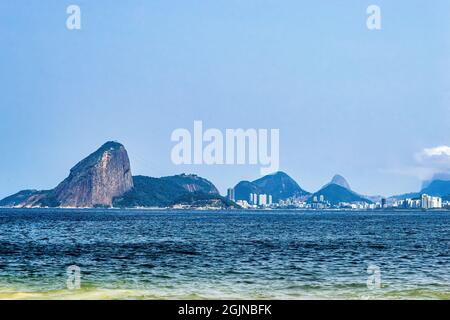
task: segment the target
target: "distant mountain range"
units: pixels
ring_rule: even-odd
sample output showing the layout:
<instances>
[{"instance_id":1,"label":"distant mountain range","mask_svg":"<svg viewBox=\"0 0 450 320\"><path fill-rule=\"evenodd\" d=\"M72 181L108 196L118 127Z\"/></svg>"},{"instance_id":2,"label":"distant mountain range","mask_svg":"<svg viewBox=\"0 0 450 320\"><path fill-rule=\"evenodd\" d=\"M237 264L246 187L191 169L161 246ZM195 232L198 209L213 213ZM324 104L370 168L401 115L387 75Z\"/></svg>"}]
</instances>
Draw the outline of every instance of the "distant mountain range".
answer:
<instances>
[{"instance_id":1,"label":"distant mountain range","mask_svg":"<svg viewBox=\"0 0 450 320\"><path fill-rule=\"evenodd\" d=\"M424 188L422 189L420 193L423 194L427 194L433 196L446 197L450 196L450 181L438 180L434 180Z\"/></svg>"},{"instance_id":2,"label":"distant mountain range","mask_svg":"<svg viewBox=\"0 0 450 320\"><path fill-rule=\"evenodd\" d=\"M339 175L335 175L332 179L330 183L327 184L321 189L312 195L308 200L308 202L312 202L315 198L320 199L320 196L323 196L325 201L329 202L332 205L337 205L340 203L349 203L358 202L373 203L372 200L365 198L367 197L362 196L351 190L349 183L347 182L345 178Z\"/></svg>"},{"instance_id":3,"label":"distant mountain range","mask_svg":"<svg viewBox=\"0 0 450 320\"><path fill-rule=\"evenodd\" d=\"M450 180L432 180L434 181L429 181L425 183L423 188L419 192L415 192L404 194L393 196L389 198L392 200L403 200L407 198L419 198L422 194L426 194L431 196L435 196L442 197L446 201L450 201Z\"/></svg>"},{"instance_id":4,"label":"distant mountain range","mask_svg":"<svg viewBox=\"0 0 450 320\"><path fill-rule=\"evenodd\" d=\"M104 207L136 208L141 207L189 207L236 208L240 206L220 195L218 190L213 183L199 176L183 174L158 178L143 176L132 176L128 155L124 146L120 143L111 141L106 143L73 167L66 179L53 189L49 190L23 190L0 201L0 207L62 207L81 208ZM355 202L373 203L379 196L373 197L361 195L351 189L350 185L342 175L336 175L317 192L311 193L301 188L297 182L284 172L277 172L252 181L241 181L235 187L235 200L249 200L251 193L272 195L273 202L295 198L310 202L316 197L323 196L325 200L334 205L344 202L350 203ZM391 197L390 200L420 197L424 193L434 196L439 196L446 200L450 200L450 181L437 179L426 183L421 191Z\"/></svg>"},{"instance_id":5,"label":"distant mountain range","mask_svg":"<svg viewBox=\"0 0 450 320\"><path fill-rule=\"evenodd\" d=\"M450 181L450 173L440 172L442 173L435 173L432 177L431 179L424 181L422 185L422 189L424 189L428 187L433 181L439 181L437 180L444 181Z\"/></svg>"},{"instance_id":6,"label":"distant mountain range","mask_svg":"<svg viewBox=\"0 0 450 320\"><path fill-rule=\"evenodd\" d=\"M235 187L235 196L236 200L249 200L250 193L265 194L272 194L274 202L291 198L299 198L311 203L316 196L318 200L321 195L331 204L335 205L341 202L351 203L358 202L364 202L369 204L381 201L382 196L372 196L362 195L352 190L350 185L344 177L338 174L333 177L330 182L325 185L317 192L311 193L301 188L293 179L283 172L279 172L251 182L249 181L241 181ZM426 186L419 192L414 192L390 197L389 200L399 200L409 198L417 198L424 194L441 197L445 200L450 201L450 180L434 180L426 183Z\"/></svg>"},{"instance_id":7,"label":"distant mountain range","mask_svg":"<svg viewBox=\"0 0 450 320\"><path fill-rule=\"evenodd\" d=\"M277 172L273 174L265 176L252 182L248 181L241 181L234 187L236 200L244 200L249 201L250 193L263 194L271 194L273 202L277 202L280 200L285 200L289 198L298 198L310 196L310 193L302 189L295 180L294 180L284 172Z\"/></svg>"},{"instance_id":8,"label":"distant mountain range","mask_svg":"<svg viewBox=\"0 0 450 320\"><path fill-rule=\"evenodd\" d=\"M249 200L250 193L263 194L271 194L273 198L273 202L277 202L280 200L286 200L292 198L302 199L309 202L313 201L314 197L320 198L321 194L329 202L334 205L343 202L361 202L372 203L372 201L366 197L362 196L351 190L350 186L346 179L340 175L335 175L330 182L318 191L313 194L303 189L289 176L283 172L279 172L266 176L252 182L248 181L240 181L235 187L235 200Z\"/></svg>"},{"instance_id":9,"label":"distant mountain range","mask_svg":"<svg viewBox=\"0 0 450 320\"><path fill-rule=\"evenodd\" d=\"M0 201L0 206L7 207L64 207L81 208L104 207L169 207L186 205L191 207L206 206L225 208L237 206L220 195L216 187L209 181L195 175L181 175L159 178L154 178L142 176L132 176L128 155L123 145L117 142L107 142L93 153L81 161L70 170L70 175L54 189L41 191L35 190L23 190Z\"/></svg>"}]
</instances>

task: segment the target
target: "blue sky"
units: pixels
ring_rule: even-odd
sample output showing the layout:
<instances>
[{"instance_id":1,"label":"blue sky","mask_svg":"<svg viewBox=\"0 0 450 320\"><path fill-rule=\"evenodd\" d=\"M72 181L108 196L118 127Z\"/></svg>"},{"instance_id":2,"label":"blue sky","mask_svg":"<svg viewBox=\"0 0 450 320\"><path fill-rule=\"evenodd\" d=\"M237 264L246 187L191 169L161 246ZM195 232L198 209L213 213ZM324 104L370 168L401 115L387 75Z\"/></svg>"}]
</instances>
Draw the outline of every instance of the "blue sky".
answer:
<instances>
[{"instance_id":1,"label":"blue sky","mask_svg":"<svg viewBox=\"0 0 450 320\"><path fill-rule=\"evenodd\" d=\"M161 176L185 172L199 174L213 181L222 192L242 179L259 178L259 166L177 166L171 163L171 132L178 127L192 129L194 120L202 120L206 128L280 128L280 169L291 175L307 191L316 191L336 173L344 175L355 190L364 194L388 195L418 190L423 179L436 172L450 171L450 151L444 147L450 145L449 71L450 63L450 2L446 1L269 1L265 0L165 1L60 1L0 1L0 151L0 197L28 188L49 189L64 179L73 165L108 140L118 140L126 146L131 160L133 174ZM372 32L366 28L366 7L371 4L380 5L382 15L382 30ZM71 4L79 4L82 14L82 30L66 30L66 7Z\"/></svg>"}]
</instances>

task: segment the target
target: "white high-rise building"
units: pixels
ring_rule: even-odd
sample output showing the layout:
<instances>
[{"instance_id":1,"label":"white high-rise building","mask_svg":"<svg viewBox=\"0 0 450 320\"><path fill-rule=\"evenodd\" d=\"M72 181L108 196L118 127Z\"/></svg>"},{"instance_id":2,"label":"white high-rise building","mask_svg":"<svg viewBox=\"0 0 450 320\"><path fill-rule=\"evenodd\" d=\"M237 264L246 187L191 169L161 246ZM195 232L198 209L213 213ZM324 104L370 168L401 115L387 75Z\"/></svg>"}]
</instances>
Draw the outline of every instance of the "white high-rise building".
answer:
<instances>
[{"instance_id":1,"label":"white high-rise building","mask_svg":"<svg viewBox=\"0 0 450 320\"><path fill-rule=\"evenodd\" d=\"M421 198L421 208L424 209L429 209L430 203L430 196L426 195L428 194L423 194Z\"/></svg>"},{"instance_id":2,"label":"white high-rise building","mask_svg":"<svg viewBox=\"0 0 450 320\"><path fill-rule=\"evenodd\" d=\"M442 208L442 198L438 197L433 197L426 194L423 194L421 198L421 208L424 209L437 209Z\"/></svg>"},{"instance_id":3,"label":"white high-rise building","mask_svg":"<svg viewBox=\"0 0 450 320\"><path fill-rule=\"evenodd\" d=\"M258 195L255 193L251 193L250 196L250 204L253 205L258 205Z\"/></svg>"},{"instance_id":4,"label":"white high-rise building","mask_svg":"<svg viewBox=\"0 0 450 320\"><path fill-rule=\"evenodd\" d=\"M235 192L234 188L229 188L227 191L227 198L232 201L235 201Z\"/></svg>"},{"instance_id":5,"label":"white high-rise building","mask_svg":"<svg viewBox=\"0 0 450 320\"><path fill-rule=\"evenodd\" d=\"M438 197L431 197L430 204L430 208L435 208L437 209L442 208L442 198Z\"/></svg>"},{"instance_id":6,"label":"white high-rise building","mask_svg":"<svg viewBox=\"0 0 450 320\"><path fill-rule=\"evenodd\" d=\"M258 204L260 206L266 206L267 204L267 195L265 194L261 194L259 195Z\"/></svg>"}]
</instances>

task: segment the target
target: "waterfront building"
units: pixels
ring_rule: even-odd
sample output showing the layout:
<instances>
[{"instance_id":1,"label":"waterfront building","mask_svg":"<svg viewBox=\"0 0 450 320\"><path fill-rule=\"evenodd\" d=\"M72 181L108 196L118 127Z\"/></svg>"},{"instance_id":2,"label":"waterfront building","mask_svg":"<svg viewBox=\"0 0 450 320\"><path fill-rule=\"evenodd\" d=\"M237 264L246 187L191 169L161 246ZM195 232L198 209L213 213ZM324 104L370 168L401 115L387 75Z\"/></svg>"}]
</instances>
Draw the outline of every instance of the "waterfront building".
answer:
<instances>
[{"instance_id":1,"label":"waterfront building","mask_svg":"<svg viewBox=\"0 0 450 320\"><path fill-rule=\"evenodd\" d=\"M426 195L428 194L423 194L421 197L421 208L424 209L429 209L430 207L430 196Z\"/></svg>"},{"instance_id":2,"label":"waterfront building","mask_svg":"<svg viewBox=\"0 0 450 320\"><path fill-rule=\"evenodd\" d=\"M431 208L435 208L438 209L442 208L442 198L438 197L431 197L430 204Z\"/></svg>"},{"instance_id":3,"label":"waterfront building","mask_svg":"<svg viewBox=\"0 0 450 320\"><path fill-rule=\"evenodd\" d=\"M249 203L245 200L238 200L236 203L243 208L246 209L250 208L250 207Z\"/></svg>"},{"instance_id":4,"label":"waterfront building","mask_svg":"<svg viewBox=\"0 0 450 320\"><path fill-rule=\"evenodd\" d=\"M235 192L234 188L228 188L227 193L227 198L231 201L235 201Z\"/></svg>"},{"instance_id":5,"label":"waterfront building","mask_svg":"<svg viewBox=\"0 0 450 320\"><path fill-rule=\"evenodd\" d=\"M258 195L255 193L251 193L250 196L250 204L253 205L257 205L258 203Z\"/></svg>"},{"instance_id":6,"label":"waterfront building","mask_svg":"<svg viewBox=\"0 0 450 320\"><path fill-rule=\"evenodd\" d=\"M258 205L261 206L266 206L267 204L267 195L265 194L260 194L258 198Z\"/></svg>"},{"instance_id":7,"label":"waterfront building","mask_svg":"<svg viewBox=\"0 0 450 320\"><path fill-rule=\"evenodd\" d=\"M258 206L263 207L269 206L273 205L273 200L272 195L268 194L264 194L250 193L249 198L249 200L248 204L254 207ZM288 204L280 200L279 206L283 207L287 205ZM290 199L286 200L289 201L289 200Z\"/></svg>"},{"instance_id":8,"label":"waterfront building","mask_svg":"<svg viewBox=\"0 0 450 320\"><path fill-rule=\"evenodd\" d=\"M430 196L426 194L423 194L421 197L421 208L424 209L438 209L442 208L442 199L443 198Z\"/></svg>"},{"instance_id":9,"label":"waterfront building","mask_svg":"<svg viewBox=\"0 0 450 320\"><path fill-rule=\"evenodd\" d=\"M407 198L401 202L401 206L402 208L411 209L417 209L421 208L421 203L422 203L421 199L411 199Z\"/></svg>"}]
</instances>

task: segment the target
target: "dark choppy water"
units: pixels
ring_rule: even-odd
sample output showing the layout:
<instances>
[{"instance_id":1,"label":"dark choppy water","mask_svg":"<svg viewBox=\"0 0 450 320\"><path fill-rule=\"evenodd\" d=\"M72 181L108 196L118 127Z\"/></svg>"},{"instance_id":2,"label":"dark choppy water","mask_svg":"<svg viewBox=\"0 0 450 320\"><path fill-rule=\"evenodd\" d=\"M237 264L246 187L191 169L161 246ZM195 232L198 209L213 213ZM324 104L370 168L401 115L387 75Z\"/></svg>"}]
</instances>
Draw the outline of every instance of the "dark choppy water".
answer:
<instances>
[{"instance_id":1,"label":"dark choppy water","mask_svg":"<svg viewBox=\"0 0 450 320\"><path fill-rule=\"evenodd\" d=\"M400 213L328 212L212 212L85 210L20 210L0 209L0 298L150 299L157 298L264 298L287 299L320 298L435 298L450 299L450 212L404 212ZM81 269L81 290L66 289L66 267L77 264ZM370 289L366 286L368 265L377 265L381 271L381 288Z\"/></svg>"}]
</instances>

